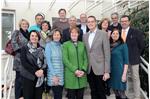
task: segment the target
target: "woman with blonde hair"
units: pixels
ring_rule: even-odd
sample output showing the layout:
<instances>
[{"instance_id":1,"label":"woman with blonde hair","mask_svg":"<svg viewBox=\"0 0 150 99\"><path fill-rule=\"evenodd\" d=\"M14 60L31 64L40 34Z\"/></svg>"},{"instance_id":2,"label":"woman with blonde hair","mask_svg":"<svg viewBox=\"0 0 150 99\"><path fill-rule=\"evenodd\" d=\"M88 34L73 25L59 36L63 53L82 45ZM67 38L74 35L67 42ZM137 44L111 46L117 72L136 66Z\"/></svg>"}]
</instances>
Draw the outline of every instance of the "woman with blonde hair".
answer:
<instances>
[{"instance_id":1,"label":"woman with blonde hair","mask_svg":"<svg viewBox=\"0 0 150 99\"><path fill-rule=\"evenodd\" d=\"M12 35L11 36L11 41L12 47L15 52L15 54L13 64L13 70L16 71L15 84L15 99L19 99L23 96L22 87L22 78L20 73L21 69L22 64L21 66L20 55L20 50L23 46L27 44L28 40L28 35L27 37L28 33L29 23L26 19L21 19L19 22L19 30L17 30L13 31Z\"/></svg>"}]
</instances>

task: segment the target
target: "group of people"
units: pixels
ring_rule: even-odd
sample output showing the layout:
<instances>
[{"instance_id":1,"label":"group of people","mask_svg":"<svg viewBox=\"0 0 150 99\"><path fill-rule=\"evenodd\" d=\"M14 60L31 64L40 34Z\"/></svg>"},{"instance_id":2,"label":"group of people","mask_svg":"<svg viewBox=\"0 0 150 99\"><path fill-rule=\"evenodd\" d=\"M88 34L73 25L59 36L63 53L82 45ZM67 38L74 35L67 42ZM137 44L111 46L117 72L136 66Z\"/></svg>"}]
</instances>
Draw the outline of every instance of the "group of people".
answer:
<instances>
[{"instance_id":1,"label":"group of people","mask_svg":"<svg viewBox=\"0 0 150 99\"><path fill-rule=\"evenodd\" d=\"M51 27L50 22L45 20L44 14L40 13L36 14L35 18L36 24L32 26L29 26L29 22L23 18L19 23L19 30L15 30L12 34L12 46L16 53L14 57L14 65L13 69L16 71L15 88L15 99L42 99L42 94L45 86L44 82L46 81L47 85L49 86L53 93L54 99L62 99L63 89L65 88L67 92L67 99L83 99L84 95L84 91L88 83L90 87L91 93L91 99L106 99L106 86L113 89L116 99L128 99L125 93L128 72L128 68L132 69L131 70L133 81L134 95L135 95L134 99L140 99L140 89L139 70L140 56L144 47L143 33L136 29L130 27L130 19L128 15L123 15L120 19L120 24L118 20L120 16L116 12L111 14L112 22L111 26L109 19L105 18L97 25L97 21L95 16L87 16L84 12L80 16L80 20L81 24L77 25L77 20L75 16L71 16L68 20L66 17L66 10L61 8L58 12L59 18Z\"/></svg>"}]
</instances>

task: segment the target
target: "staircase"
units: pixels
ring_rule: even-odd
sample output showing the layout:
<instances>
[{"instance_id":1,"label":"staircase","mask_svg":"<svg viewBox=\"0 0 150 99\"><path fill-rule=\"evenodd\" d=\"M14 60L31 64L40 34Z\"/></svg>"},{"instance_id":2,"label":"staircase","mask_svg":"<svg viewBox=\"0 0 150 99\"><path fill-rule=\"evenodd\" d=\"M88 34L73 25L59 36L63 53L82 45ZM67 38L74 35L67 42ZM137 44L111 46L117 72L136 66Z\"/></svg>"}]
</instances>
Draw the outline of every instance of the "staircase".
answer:
<instances>
[{"instance_id":1,"label":"staircase","mask_svg":"<svg viewBox=\"0 0 150 99\"><path fill-rule=\"evenodd\" d=\"M11 69L13 69L13 56L11 56L5 53L3 53L2 56L2 66L1 64L2 68L1 66L2 72L2 84L4 85L3 92L3 98L1 99L15 99L14 94L14 88L15 72ZM133 96L132 81L130 76L130 72L129 74L128 81L128 85L129 87L127 89L127 96L130 98L128 99L133 99ZM149 66L148 62L145 61L144 58L141 57L142 61L142 63L140 65L145 72L149 75L147 67ZM90 94L90 90L88 87L85 92L84 99L91 99ZM141 99L148 99L147 94L146 92L141 89L141 91L140 89L142 95ZM112 91L112 94L109 96L107 96L107 99L115 99L115 96ZM65 93L64 91L63 98L63 99L67 99L65 97Z\"/></svg>"}]
</instances>

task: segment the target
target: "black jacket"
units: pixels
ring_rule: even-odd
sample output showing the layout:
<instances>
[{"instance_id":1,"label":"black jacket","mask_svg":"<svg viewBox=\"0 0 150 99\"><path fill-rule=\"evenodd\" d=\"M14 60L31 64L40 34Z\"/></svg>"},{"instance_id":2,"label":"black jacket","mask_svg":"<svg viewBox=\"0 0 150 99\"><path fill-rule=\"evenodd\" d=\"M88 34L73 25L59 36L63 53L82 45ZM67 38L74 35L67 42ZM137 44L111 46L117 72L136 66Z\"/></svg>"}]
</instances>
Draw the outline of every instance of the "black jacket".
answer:
<instances>
[{"instance_id":1,"label":"black jacket","mask_svg":"<svg viewBox=\"0 0 150 99\"><path fill-rule=\"evenodd\" d=\"M21 70L21 75L26 78L31 80L35 80L37 78L35 74L36 71L40 69L43 69L45 73L45 68L40 67L42 68L40 68L38 67L37 62L37 57L34 57L29 51L29 49L27 45L23 47L22 46L21 53L21 59L20 57L22 65Z\"/></svg>"},{"instance_id":2,"label":"black jacket","mask_svg":"<svg viewBox=\"0 0 150 99\"><path fill-rule=\"evenodd\" d=\"M144 48L144 36L142 32L138 30L133 28L129 28L128 34L127 35L126 42L128 46L129 58L129 62L131 65L135 65L140 63L141 62L140 57L142 52Z\"/></svg>"},{"instance_id":3,"label":"black jacket","mask_svg":"<svg viewBox=\"0 0 150 99\"><path fill-rule=\"evenodd\" d=\"M65 42L70 40L70 31L69 33L70 28L66 28L68 29L63 30L62 42L64 43ZM78 38L79 41L82 41L83 32L80 28L80 34Z\"/></svg>"},{"instance_id":4,"label":"black jacket","mask_svg":"<svg viewBox=\"0 0 150 99\"><path fill-rule=\"evenodd\" d=\"M89 32L89 29L87 25L86 28L86 32ZM77 28L81 29L81 24L80 24L76 26L79 27Z\"/></svg>"}]
</instances>

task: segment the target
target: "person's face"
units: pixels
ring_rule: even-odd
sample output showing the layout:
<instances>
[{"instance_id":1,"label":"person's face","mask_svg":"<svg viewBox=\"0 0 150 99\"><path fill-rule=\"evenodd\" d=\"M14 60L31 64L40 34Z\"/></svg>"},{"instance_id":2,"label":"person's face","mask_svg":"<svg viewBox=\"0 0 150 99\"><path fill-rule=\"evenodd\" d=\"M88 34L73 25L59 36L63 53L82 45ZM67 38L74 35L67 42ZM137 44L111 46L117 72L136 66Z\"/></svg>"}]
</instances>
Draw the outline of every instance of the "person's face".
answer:
<instances>
[{"instance_id":1,"label":"person's face","mask_svg":"<svg viewBox=\"0 0 150 99\"><path fill-rule=\"evenodd\" d=\"M61 36L59 31L55 31L57 32L54 32L53 37L53 41L59 42L61 38Z\"/></svg>"},{"instance_id":2,"label":"person's face","mask_svg":"<svg viewBox=\"0 0 150 99\"><path fill-rule=\"evenodd\" d=\"M69 24L71 27L75 27L76 25L76 18L73 18L73 17L69 19Z\"/></svg>"},{"instance_id":3,"label":"person's face","mask_svg":"<svg viewBox=\"0 0 150 99\"><path fill-rule=\"evenodd\" d=\"M41 22L45 19L41 16L36 16L35 20L36 22L36 24L41 25Z\"/></svg>"},{"instance_id":4,"label":"person's face","mask_svg":"<svg viewBox=\"0 0 150 99\"><path fill-rule=\"evenodd\" d=\"M81 23L86 23L87 21L87 16L85 14L81 14L83 15L80 15L80 19Z\"/></svg>"},{"instance_id":5,"label":"person's face","mask_svg":"<svg viewBox=\"0 0 150 99\"><path fill-rule=\"evenodd\" d=\"M105 19L102 23L102 29L106 29L105 30L108 28L108 21L106 20Z\"/></svg>"},{"instance_id":6,"label":"person's face","mask_svg":"<svg viewBox=\"0 0 150 99\"><path fill-rule=\"evenodd\" d=\"M27 30L29 26L27 22L26 21L22 21L21 23L21 27L25 32Z\"/></svg>"},{"instance_id":7,"label":"person's face","mask_svg":"<svg viewBox=\"0 0 150 99\"><path fill-rule=\"evenodd\" d=\"M116 15L112 15L111 18L113 23L118 23L118 16Z\"/></svg>"},{"instance_id":8,"label":"person's face","mask_svg":"<svg viewBox=\"0 0 150 99\"><path fill-rule=\"evenodd\" d=\"M30 35L30 40L32 44L37 44L39 39L38 36L36 32L32 32Z\"/></svg>"},{"instance_id":9,"label":"person's face","mask_svg":"<svg viewBox=\"0 0 150 99\"><path fill-rule=\"evenodd\" d=\"M88 27L90 30L94 30L96 27L96 20L95 22L94 18L90 17L89 19L88 17L87 23Z\"/></svg>"},{"instance_id":10,"label":"person's face","mask_svg":"<svg viewBox=\"0 0 150 99\"><path fill-rule=\"evenodd\" d=\"M78 33L76 29L73 29L71 32L71 40L76 42L78 39L79 34Z\"/></svg>"},{"instance_id":11,"label":"person's face","mask_svg":"<svg viewBox=\"0 0 150 99\"><path fill-rule=\"evenodd\" d=\"M125 29L129 27L130 23L130 22L128 18L129 17L123 17L125 18L121 18L121 25L123 29Z\"/></svg>"},{"instance_id":12,"label":"person's face","mask_svg":"<svg viewBox=\"0 0 150 99\"><path fill-rule=\"evenodd\" d=\"M42 29L44 32L48 31L49 28L47 23L43 23L42 25Z\"/></svg>"},{"instance_id":13,"label":"person's face","mask_svg":"<svg viewBox=\"0 0 150 99\"><path fill-rule=\"evenodd\" d=\"M119 38L119 31L118 30L114 30L111 36L114 42L118 40Z\"/></svg>"},{"instance_id":14,"label":"person's face","mask_svg":"<svg viewBox=\"0 0 150 99\"><path fill-rule=\"evenodd\" d=\"M64 10L61 10L59 13L59 17L62 19L66 18L66 14Z\"/></svg>"}]
</instances>

